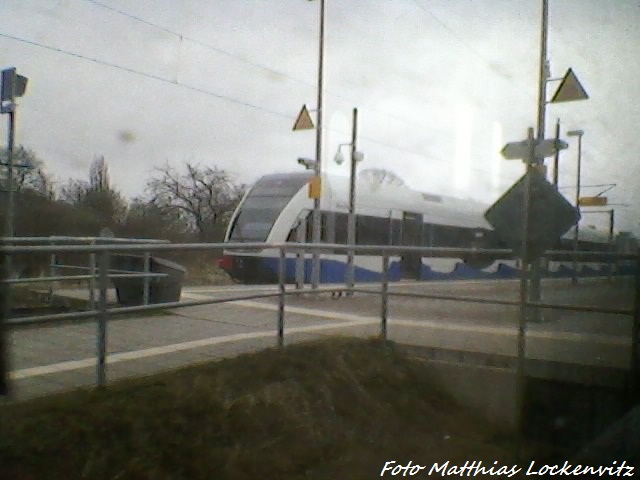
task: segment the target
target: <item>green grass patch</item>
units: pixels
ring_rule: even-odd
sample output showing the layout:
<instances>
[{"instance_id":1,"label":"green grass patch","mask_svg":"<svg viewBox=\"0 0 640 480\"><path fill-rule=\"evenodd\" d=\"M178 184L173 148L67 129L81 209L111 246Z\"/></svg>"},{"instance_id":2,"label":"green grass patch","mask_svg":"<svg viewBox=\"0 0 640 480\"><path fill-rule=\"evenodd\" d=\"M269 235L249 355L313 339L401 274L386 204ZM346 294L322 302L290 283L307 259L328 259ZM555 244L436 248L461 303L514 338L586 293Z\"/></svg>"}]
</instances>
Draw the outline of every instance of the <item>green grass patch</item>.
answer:
<instances>
[{"instance_id":1,"label":"green grass patch","mask_svg":"<svg viewBox=\"0 0 640 480\"><path fill-rule=\"evenodd\" d=\"M369 479L378 477L385 461L393 460L427 465L448 460L462 463L466 460L506 461L511 457L506 439L495 434L491 426L463 410L432 384L421 363L408 359L396 346L376 341L333 338L324 341L294 345L183 369L166 374L115 383L102 390L82 390L0 407L0 462L3 479L191 479Z\"/></svg>"}]
</instances>

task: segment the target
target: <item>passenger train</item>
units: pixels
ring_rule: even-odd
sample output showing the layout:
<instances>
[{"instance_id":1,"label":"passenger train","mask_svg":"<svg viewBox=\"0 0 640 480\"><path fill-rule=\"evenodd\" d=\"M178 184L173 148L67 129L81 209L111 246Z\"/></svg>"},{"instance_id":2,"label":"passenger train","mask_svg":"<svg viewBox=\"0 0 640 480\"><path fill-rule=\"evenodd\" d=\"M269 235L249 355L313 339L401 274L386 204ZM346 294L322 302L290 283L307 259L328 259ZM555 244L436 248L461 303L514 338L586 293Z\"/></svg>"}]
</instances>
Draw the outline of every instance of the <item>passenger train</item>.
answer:
<instances>
[{"instance_id":1,"label":"passenger train","mask_svg":"<svg viewBox=\"0 0 640 480\"><path fill-rule=\"evenodd\" d=\"M488 206L476 202L411 190L395 176L367 175L367 169L357 178L355 207L356 219L356 244L361 245L388 245L466 248L504 248L483 216ZM234 243L249 242L281 243L288 241L311 241L313 199L308 196L308 184L312 177L311 172L268 174L259 179L247 192L231 218L224 241ZM430 258L417 255L400 255L390 258L389 277L391 281L407 278L424 280L497 277L506 278L517 276L517 259L496 260L480 259L470 256L458 258ZM323 175L321 204L321 242L329 244L347 244L347 234L349 178ZM218 264L236 281L246 283L277 282L279 254L274 248L260 251L225 250ZM320 255L320 283L343 283L347 270L347 255L343 250ZM357 254L354 261L355 282L379 281L382 274L382 259L377 255ZM607 251L609 247L609 234L581 226L579 248L583 250ZM572 262L548 264L548 275L571 275ZM609 266L601 264L580 264L581 273L593 275L609 273ZM295 282L296 258L287 258L286 282ZM304 282L311 282L311 253L304 258ZM571 250L573 243L573 230L561 242L557 248Z\"/></svg>"}]
</instances>

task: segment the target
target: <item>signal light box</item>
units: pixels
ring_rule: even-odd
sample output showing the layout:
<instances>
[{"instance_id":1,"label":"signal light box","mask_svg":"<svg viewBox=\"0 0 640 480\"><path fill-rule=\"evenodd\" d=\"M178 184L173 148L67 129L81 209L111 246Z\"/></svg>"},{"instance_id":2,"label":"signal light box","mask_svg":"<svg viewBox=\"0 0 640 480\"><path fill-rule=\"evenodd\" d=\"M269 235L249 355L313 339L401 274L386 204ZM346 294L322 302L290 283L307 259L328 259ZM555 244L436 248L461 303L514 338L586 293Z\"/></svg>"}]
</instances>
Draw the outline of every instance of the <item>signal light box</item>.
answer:
<instances>
[{"instance_id":1,"label":"signal light box","mask_svg":"<svg viewBox=\"0 0 640 480\"><path fill-rule=\"evenodd\" d=\"M608 197L603 197L596 196L594 197L579 197L579 206L606 206L608 203Z\"/></svg>"}]
</instances>

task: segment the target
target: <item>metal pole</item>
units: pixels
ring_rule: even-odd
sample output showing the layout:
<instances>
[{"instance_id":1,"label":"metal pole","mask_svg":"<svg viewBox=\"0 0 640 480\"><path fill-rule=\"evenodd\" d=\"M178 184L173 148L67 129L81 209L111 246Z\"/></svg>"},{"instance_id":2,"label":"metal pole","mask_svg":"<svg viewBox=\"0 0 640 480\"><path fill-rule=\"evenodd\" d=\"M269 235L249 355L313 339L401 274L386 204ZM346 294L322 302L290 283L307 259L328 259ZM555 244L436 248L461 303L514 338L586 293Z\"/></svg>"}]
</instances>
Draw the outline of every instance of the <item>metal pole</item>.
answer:
<instances>
[{"instance_id":1,"label":"metal pole","mask_svg":"<svg viewBox=\"0 0 640 480\"><path fill-rule=\"evenodd\" d=\"M539 70L538 97L537 139L540 141L544 140L545 134L546 100L546 85L549 74L547 55L548 12L548 0L542 0L541 39ZM542 269L541 260L539 259L531 263L531 276L529 284L529 300L533 302L539 302L541 299L541 283ZM536 308L532 308L532 318L535 322L541 320L542 312ZM544 166L544 158L539 158L534 160Z\"/></svg>"},{"instance_id":2,"label":"metal pole","mask_svg":"<svg viewBox=\"0 0 640 480\"><path fill-rule=\"evenodd\" d=\"M13 164L13 157L15 133L15 104L9 112L8 120L9 124L7 155L7 170L6 193L7 198L5 212L4 237L14 237L14 187ZM12 264L13 260L11 255L6 255L5 259L6 277L8 280L12 275ZM7 296L10 305L10 291L7 291Z\"/></svg>"},{"instance_id":3,"label":"metal pole","mask_svg":"<svg viewBox=\"0 0 640 480\"><path fill-rule=\"evenodd\" d=\"M347 243L353 246L356 242L356 222L355 209L356 187L356 172L357 168L356 153L357 129L357 124L358 110L354 107L353 112L352 131L350 165L349 209L348 220L348 236ZM348 295L352 295L353 291L355 278L354 255L354 249L349 249L348 254L347 287L349 288Z\"/></svg>"},{"instance_id":4,"label":"metal pole","mask_svg":"<svg viewBox=\"0 0 640 480\"><path fill-rule=\"evenodd\" d=\"M9 394L9 370L8 347L6 323L11 314L11 290L9 285L2 285L0 288L0 310L0 395L4 396ZM6 191L5 218L3 233L5 237L14 237L13 218L14 213L13 170L13 158L15 127L15 103L9 111L8 124L7 171ZM10 279L12 274L12 259L11 255L0 255L2 273L0 280Z\"/></svg>"},{"instance_id":5,"label":"metal pole","mask_svg":"<svg viewBox=\"0 0 640 480\"><path fill-rule=\"evenodd\" d=\"M578 151L576 187L576 193L575 200L576 208L580 213L580 204L581 172L581 163L582 141L582 134L578 134ZM579 241L579 222L575 224L573 246L574 254L573 265L572 284L575 285L578 283L577 264L577 259L575 255L578 251Z\"/></svg>"},{"instance_id":6,"label":"metal pole","mask_svg":"<svg viewBox=\"0 0 640 480\"><path fill-rule=\"evenodd\" d=\"M321 177L322 149L323 100L323 74L324 52L324 34L325 0L320 0L319 48L318 81L317 104L316 142L315 175ZM313 205L312 243L317 244L321 242L320 198L314 198ZM312 256L312 288L317 289L320 282L320 258L318 250L314 250ZM322 193L322 184L321 188L320 197Z\"/></svg>"},{"instance_id":7,"label":"metal pole","mask_svg":"<svg viewBox=\"0 0 640 480\"><path fill-rule=\"evenodd\" d=\"M4 236L9 237L14 237L14 186L13 163L13 158L15 131L15 106L8 112L9 130L8 137L7 160L7 201L5 213L5 223ZM11 262L11 256L7 256L10 266Z\"/></svg>"},{"instance_id":8,"label":"metal pole","mask_svg":"<svg viewBox=\"0 0 640 480\"><path fill-rule=\"evenodd\" d=\"M520 448L520 442L523 433L526 391L526 336L527 314L529 309L527 305L528 295L528 279L530 263L529 256L529 244L528 240L529 232L530 198L531 188L529 175L527 175L525 184L523 218L522 225L522 245L520 281L520 312L518 326L517 348L518 354L516 376L516 431L519 439L518 448ZM529 128L528 133L528 137L530 149L527 161L527 172L530 172L532 168L534 146L533 129Z\"/></svg>"},{"instance_id":9,"label":"metal pole","mask_svg":"<svg viewBox=\"0 0 640 480\"><path fill-rule=\"evenodd\" d=\"M9 358L7 334L8 330L6 324L10 316L10 309L9 286L3 285L0 288L0 396L8 396L10 392L9 368ZM8 280L8 273L6 269L10 262L6 261L9 256L0 250L0 281Z\"/></svg>"},{"instance_id":10,"label":"metal pole","mask_svg":"<svg viewBox=\"0 0 640 480\"><path fill-rule=\"evenodd\" d=\"M542 0L541 38L539 70L538 99L537 140L543 140L545 136L546 97L546 84L549 76L547 54L548 20L548 0Z\"/></svg>"},{"instance_id":11,"label":"metal pole","mask_svg":"<svg viewBox=\"0 0 640 480\"><path fill-rule=\"evenodd\" d=\"M57 276L57 271L56 267L57 263L56 253L50 254L49 275L51 277ZM50 281L48 285L48 301L49 305L53 305L54 286L54 282ZM56 243L53 241L48 242L52 245Z\"/></svg>"},{"instance_id":12,"label":"metal pole","mask_svg":"<svg viewBox=\"0 0 640 480\"><path fill-rule=\"evenodd\" d=\"M283 247L280 248L279 263L279 294L278 317L278 347L284 347L284 327L285 305L285 286L286 264L286 255Z\"/></svg>"},{"instance_id":13,"label":"metal pole","mask_svg":"<svg viewBox=\"0 0 640 480\"><path fill-rule=\"evenodd\" d=\"M385 342L387 339L388 331L387 327L388 311L388 306L389 260L389 255L387 252L383 252L382 267L382 279L381 302L381 337Z\"/></svg>"},{"instance_id":14,"label":"metal pole","mask_svg":"<svg viewBox=\"0 0 640 480\"><path fill-rule=\"evenodd\" d=\"M615 210L611 209L609 212L609 237L608 235L609 251L614 254L616 250L614 239ZM609 268L609 281L612 282L614 277L614 273L616 272L617 268L617 263L615 258L611 258Z\"/></svg>"},{"instance_id":15,"label":"metal pole","mask_svg":"<svg viewBox=\"0 0 640 480\"><path fill-rule=\"evenodd\" d=\"M296 288L300 290L304 288L305 276L305 263L306 251L298 251L296 254ZM304 243L306 239L306 230L307 218L299 217L296 229L296 243Z\"/></svg>"},{"instance_id":16,"label":"metal pole","mask_svg":"<svg viewBox=\"0 0 640 480\"><path fill-rule=\"evenodd\" d=\"M99 312L97 320L97 347L96 382L98 387L106 386L106 364L107 340L106 336L107 324L107 318L108 314L107 309L108 271L109 265L109 255L106 251L99 254Z\"/></svg>"},{"instance_id":17,"label":"metal pole","mask_svg":"<svg viewBox=\"0 0 640 480\"><path fill-rule=\"evenodd\" d=\"M560 150L556 149L554 159L553 180L553 184L557 191L558 190L559 170L559 160ZM557 118L555 136L556 142L560 141L560 120Z\"/></svg>"},{"instance_id":18,"label":"metal pole","mask_svg":"<svg viewBox=\"0 0 640 480\"><path fill-rule=\"evenodd\" d=\"M90 276L89 283L89 295L90 307L92 310L95 309L95 299L96 277L96 254L92 252L89 256L89 272ZM95 244L95 241L92 241L91 244Z\"/></svg>"},{"instance_id":19,"label":"metal pole","mask_svg":"<svg viewBox=\"0 0 640 480\"><path fill-rule=\"evenodd\" d=\"M640 247L636 252L634 287L634 315L632 327L631 338L632 343L631 348L631 376L629 388L630 394L630 405L635 405L639 399L640 395L640 307Z\"/></svg>"},{"instance_id":20,"label":"metal pole","mask_svg":"<svg viewBox=\"0 0 640 480\"><path fill-rule=\"evenodd\" d=\"M143 305L148 305L150 300L150 283L151 279L149 275L151 270L150 259L151 261L151 256L149 252L144 252L143 258L144 266L144 271L145 275L143 279Z\"/></svg>"}]
</instances>

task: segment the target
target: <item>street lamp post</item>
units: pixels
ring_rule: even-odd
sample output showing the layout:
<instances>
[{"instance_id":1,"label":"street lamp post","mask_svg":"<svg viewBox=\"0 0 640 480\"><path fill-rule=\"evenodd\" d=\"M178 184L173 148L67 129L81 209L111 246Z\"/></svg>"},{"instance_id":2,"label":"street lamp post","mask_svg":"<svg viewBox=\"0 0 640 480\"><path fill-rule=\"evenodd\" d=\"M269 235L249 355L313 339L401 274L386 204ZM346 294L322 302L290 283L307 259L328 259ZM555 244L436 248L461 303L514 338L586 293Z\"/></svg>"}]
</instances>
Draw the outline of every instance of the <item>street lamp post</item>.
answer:
<instances>
[{"instance_id":1,"label":"street lamp post","mask_svg":"<svg viewBox=\"0 0 640 480\"><path fill-rule=\"evenodd\" d=\"M540 53L538 87L538 100L537 104L538 108L537 125L537 140L543 140L545 136L546 98L546 86L549 75L549 65L547 57L548 31L548 0L542 0Z\"/></svg>"},{"instance_id":2,"label":"street lamp post","mask_svg":"<svg viewBox=\"0 0 640 480\"><path fill-rule=\"evenodd\" d=\"M320 4L319 35L318 83L317 98L317 111L316 134L315 177L321 177L322 149L323 102L323 75L324 53L325 6L325 0L319 0ZM320 195L314 198L313 202L312 223L312 242L317 245L321 240L320 198L322 189L322 185L320 183ZM316 289L320 282L320 259L318 251L314 250L312 256L312 267L311 278L312 288Z\"/></svg>"},{"instance_id":3,"label":"street lamp post","mask_svg":"<svg viewBox=\"0 0 640 480\"><path fill-rule=\"evenodd\" d=\"M2 228L3 237L14 237L14 198L13 155L15 131L15 117L16 107L15 98L20 97L25 93L28 79L22 75L18 75L15 68L9 68L1 71L0 94L0 113L9 115L9 124L6 167L7 173L5 188L6 195L4 224ZM9 394L9 363L7 346L6 321L10 315L11 305L11 295L10 288L4 284L0 290L0 396L5 396ZM3 253L0 257L0 282L10 278L12 267L11 256Z\"/></svg>"},{"instance_id":4,"label":"street lamp post","mask_svg":"<svg viewBox=\"0 0 640 480\"><path fill-rule=\"evenodd\" d=\"M355 107L353 110L352 131L352 138L350 144L343 144L339 145L335 158L335 162L340 165L344 160L340 150L342 146L351 145L350 166L349 205L347 231L347 244L351 246L355 244L356 240L356 222L355 209L356 187L356 177L357 163L363 159L363 154L357 151L357 125L358 111ZM354 285L355 278L354 259L354 250L349 249L348 252L346 283L351 295Z\"/></svg>"},{"instance_id":5,"label":"street lamp post","mask_svg":"<svg viewBox=\"0 0 640 480\"><path fill-rule=\"evenodd\" d=\"M576 190L575 203L579 213L580 211L580 199L581 177L581 164L582 142L583 130L573 130L566 133L569 136L574 136L578 137L578 149L576 181ZM573 248L574 252L573 265L572 284L575 285L578 283L577 276L577 259L575 255L578 250L579 222L575 224Z\"/></svg>"}]
</instances>

